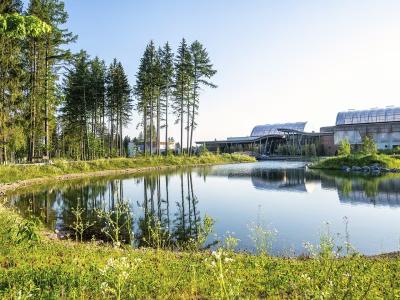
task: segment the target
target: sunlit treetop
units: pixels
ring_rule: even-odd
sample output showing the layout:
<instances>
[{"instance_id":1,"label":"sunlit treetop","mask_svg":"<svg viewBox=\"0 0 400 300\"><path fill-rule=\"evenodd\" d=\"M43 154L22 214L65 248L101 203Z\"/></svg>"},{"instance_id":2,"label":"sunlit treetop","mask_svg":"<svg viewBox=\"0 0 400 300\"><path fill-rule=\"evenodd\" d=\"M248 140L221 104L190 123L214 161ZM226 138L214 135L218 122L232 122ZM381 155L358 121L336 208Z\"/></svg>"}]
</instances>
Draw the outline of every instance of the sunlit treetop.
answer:
<instances>
[{"instance_id":1,"label":"sunlit treetop","mask_svg":"<svg viewBox=\"0 0 400 300\"><path fill-rule=\"evenodd\" d=\"M0 14L0 35L4 34L8 37L14 38L21 39L28 37L37 37L47 33L50 33L52 29L50 25L42 21L36 16L23 16L17 13L13 13L11 14Z\"/></svg>"}]
</instances>

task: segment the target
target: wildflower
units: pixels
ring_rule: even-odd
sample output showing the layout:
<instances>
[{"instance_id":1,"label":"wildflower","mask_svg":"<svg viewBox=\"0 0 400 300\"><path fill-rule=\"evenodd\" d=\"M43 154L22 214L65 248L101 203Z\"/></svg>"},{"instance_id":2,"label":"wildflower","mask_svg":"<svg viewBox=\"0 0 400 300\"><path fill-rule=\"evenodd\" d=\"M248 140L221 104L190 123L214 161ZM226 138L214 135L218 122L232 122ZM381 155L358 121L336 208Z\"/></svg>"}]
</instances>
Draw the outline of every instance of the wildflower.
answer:
<instances>
[{"instance_id":1,"label":"wildflower","mask_svg":"<svg viewBox=\"0 0 400 300\"><path fill-rule=\"evenodd\" d=\"M219 251L213 251L212 254L217 260L220 260L222 255L223 255L223 254L222 250L217 250Z\"/></svg>"},{"instance_id":2,"label":"wildflower","mask_svg":"<svg viewBox=\"0 0 400 300\"><path fill-rule=\"evenodd\" d=\"M126 271L124 271L121 273L121 277L125 280L128 279L129 275Z\"/></svg>"},{"instance_id":3,"label":"wildflower","mask_svg":"<svg viewBox=\"0 0 400 300\"><path fill-rule=\"evenodd\" d=\"M109 286L107 282L102 282L100 287L101 287L102 290L106 290L110 287Z\"/></svg>"}]
</instances>

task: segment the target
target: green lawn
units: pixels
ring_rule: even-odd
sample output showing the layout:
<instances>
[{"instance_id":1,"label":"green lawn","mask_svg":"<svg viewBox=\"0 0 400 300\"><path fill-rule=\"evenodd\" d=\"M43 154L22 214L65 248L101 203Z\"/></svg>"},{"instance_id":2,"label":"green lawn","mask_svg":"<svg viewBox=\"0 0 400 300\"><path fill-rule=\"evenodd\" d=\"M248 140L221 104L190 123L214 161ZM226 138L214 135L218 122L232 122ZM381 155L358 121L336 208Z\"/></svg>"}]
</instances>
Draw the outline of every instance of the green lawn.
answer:
<instances>
[{"instance_id":1,"label":"green lawn","mask_svg":"<svg viewBox=\"0 0 400 300\"><path fill-rule=\"evenodd\" d=\"M265 254L253 255L222 250L212 253L208 251L191 251L179 252L151 249L113 248L107 245L98 245L94 243L77 243L70 241L51 240L39 231L40 240L36 241L37 230L10 210L0 205L0 299L52 299L56 298L71 299L139 299L160 298L164 299L233 298L245 298L354 299L392 299L400 297L400 257L369 258L358 255L353 255L343 258L335 258L331 250L326 250L313 258L287 258L271 257Z\"/></svg>"},{"instance_id":2,"label":"green lawn","mask_svg":"<svg viewBox=\"0 0 400 300\"><path fill-rule=\"evenodd\" d=\"M220 155L206 154L204 155L187 157L189 156L153 156L130 158L123 158L103 159L88 161L77 161L55 160L53 164L49 165L14 165L0 166L0 183L8 183L26 179L51 177L68 174L84 173L108 170L130 169L149 167L174 166L192 166L204 164L217 164L241 162L253 162L255 159L246 155L236 154L224 154Z\"/></svg>"}]
</instances>

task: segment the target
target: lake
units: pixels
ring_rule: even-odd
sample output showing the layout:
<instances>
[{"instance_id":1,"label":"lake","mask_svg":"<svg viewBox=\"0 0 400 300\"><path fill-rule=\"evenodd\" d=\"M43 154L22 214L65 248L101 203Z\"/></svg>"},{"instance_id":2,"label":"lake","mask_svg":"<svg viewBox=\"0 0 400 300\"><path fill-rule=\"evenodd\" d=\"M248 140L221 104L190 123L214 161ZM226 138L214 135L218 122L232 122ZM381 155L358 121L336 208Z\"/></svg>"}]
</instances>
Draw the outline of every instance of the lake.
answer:
<instances>
[{"instance_id":1,"label":"lake","mask_svg":"<svg viewBox=\"0 0 400 300\"><path fill-rule=\"evenodd\" d=\"M254 251L254 243L251 237L252 228L262 228L266 231L275 233L270 237L272 254L279 255L298 255L305 252L304 243L309 242L318 245L321 235L328 234L334 237L337 244L342 246L347 240L359 252L370 255L399 250L400 240L400 176L390 175L372 177L306 170L303 162L266 161L253 163L224 165L208 167L189 168L141 174L107 177L96 177L88 179L76 180L24 189L8 196L8 203L18 209L23 215L34 214L40 217L48 228L69 231L74 219L73 209L79 205L84 209L83 218L92 222L96 222L96 209L110 210L120 201L126 202L129 206L133 221L132 227L136 237L144 236L143 221L151 217L158 220L165 231L179 239L195 236L199 225L206 214L215 220L214 231L208 241L222 241L226 236L231 235L239 239L238 250ZM86 232L85 237L89 239L93 236L99 239L104 238L99 227L94 225Z\"/></svg>"}]
</instances>

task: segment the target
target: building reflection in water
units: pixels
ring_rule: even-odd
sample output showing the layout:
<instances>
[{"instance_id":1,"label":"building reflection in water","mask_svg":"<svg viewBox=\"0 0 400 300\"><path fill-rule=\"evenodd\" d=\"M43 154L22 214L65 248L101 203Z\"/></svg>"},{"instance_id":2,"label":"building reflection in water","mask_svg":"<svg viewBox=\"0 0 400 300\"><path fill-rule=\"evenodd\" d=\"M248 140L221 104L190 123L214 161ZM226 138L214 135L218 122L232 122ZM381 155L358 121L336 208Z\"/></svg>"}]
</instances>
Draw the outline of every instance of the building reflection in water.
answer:
<instances>
[{"instance_id":1,"label":"building reflection in water","mask_svg":"<svg viewBox=\"0 0 400 300\"><path fill-rule=\"evenodd\" d=\"M320 180L320 176L312 172L307 172L304 168L282 169L268 169L256 167L247 169L233 168L217 169L209 174L212 176L218 176L227 177L232 179L237 178L250 178L253 185L256 189L265 190L269 190L291 192L312 192L318 184Z\"/></svg>"}]
</instances>

